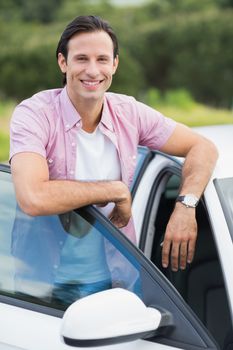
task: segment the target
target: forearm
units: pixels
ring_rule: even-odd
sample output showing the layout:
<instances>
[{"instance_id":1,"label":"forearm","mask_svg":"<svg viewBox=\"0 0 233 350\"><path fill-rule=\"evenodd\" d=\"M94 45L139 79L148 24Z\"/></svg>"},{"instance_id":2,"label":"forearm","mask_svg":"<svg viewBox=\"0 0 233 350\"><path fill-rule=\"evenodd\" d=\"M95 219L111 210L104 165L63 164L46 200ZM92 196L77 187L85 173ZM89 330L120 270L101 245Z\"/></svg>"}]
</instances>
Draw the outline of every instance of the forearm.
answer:
<instances>
[{"instance_id":1,"label":"forearm","mask_svg":"<svg viewBox=\"0 0 233 350\"><path fill-rule=\"evenodd\" d=\"M163 246L162 263L165 268L169 265L169 259L173 271L177 271L179 267L185 269L187 263L191 263L193 259L195 251L195 247L197 236L197 231L196 212L195 208L187 208L181 202L176 202L174 210L169 220L166 230ZM198 198L200 198L212 174L218 155L215 147L211 142L203 140L203 141L193 146L188 153L182 170L182 182L180 190L180 195L193 194Z\"/></svg>"},{"instance_id":2,"label":"forearm","mask_svg":"<svg viewBox=\"0 0 233 350\"><path fill-rule=\"evenodd\" d=\"M84 181L54 180L47 180L33 186L27 191L26 195L22 193L18 193L19 203L23 210L30 215L36 216L39 215L49 215L63 213L90 204L102 204L110 202L118 203L118 202L126 200L128 195L126 186L122 182L118 181L82 182Z\"/></svg>"},{"instance_id":3,"label":"forearm","mask_svg":"<svg viewBox=\"0 0 233 350\"><path fill-rule=\"evenodd\" d=\"M120 181L96 181L90 182L66 180L50 180L48 168L46 160L40 155L33 153L26 152L17 154L12 158L11 167L17 200L22 210L28 214L33 216L42 215L49 215L63 213L90 204L102 204L110 202L114 202L118 208L122 208L121 213L124 218L124 223L127 221L131 213L131 202L130 193L126 185Z\"/></svg>"},{"instance_id":4,"label":"forearm","mask_svg":"<svg viewBox=\"0 0 233 350\"><path fill-rule=\"evenodd\" d=\"M190 193L195 194L199 198L200 198L211 176L215 166L218 157L218 153L213 143L207 140L203 140L203 141L192 147L188 153L185 160L182 171L182 181L180 190L180 194L183 195Z\"/></svg>"}]
</instances>

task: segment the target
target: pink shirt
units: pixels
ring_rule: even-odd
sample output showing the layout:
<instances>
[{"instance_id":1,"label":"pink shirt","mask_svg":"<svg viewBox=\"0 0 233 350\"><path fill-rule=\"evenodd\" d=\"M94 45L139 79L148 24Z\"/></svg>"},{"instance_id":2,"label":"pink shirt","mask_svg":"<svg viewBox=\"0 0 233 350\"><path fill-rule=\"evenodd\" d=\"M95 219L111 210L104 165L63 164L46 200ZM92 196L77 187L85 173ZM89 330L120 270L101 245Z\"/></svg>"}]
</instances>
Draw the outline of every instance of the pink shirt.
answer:
<instances>
[{"instance_id":1,"label":"pink shirt","mask_svg":"<svg viewBox=\"0 0 233 350\"><path fill-rule=\"evenodd\" d=\"M83 126L80 116L74 107L67 94L66 88L63 89L56 89L39 92L30 98L21 102L14 111L11 123L11 134L10 159L16 154L22 152L34 152L39 154L46 158L49 169L50 179L70 179L74 181L76 161L76 131ZM176 123L172 120L165 117L160 113L142 103L136 101L133 97L112 93L105 93L103 111L99 127L102 132L111 140L117 149L120 161L122 180L128 187L131 184L136 166L137 150L138 145L146 146L150 148L159 150L166 142L175 128ZM135 242L135 234L132 219L129 223L123 230L128 237Z\"/></svg>"}]
</instances>

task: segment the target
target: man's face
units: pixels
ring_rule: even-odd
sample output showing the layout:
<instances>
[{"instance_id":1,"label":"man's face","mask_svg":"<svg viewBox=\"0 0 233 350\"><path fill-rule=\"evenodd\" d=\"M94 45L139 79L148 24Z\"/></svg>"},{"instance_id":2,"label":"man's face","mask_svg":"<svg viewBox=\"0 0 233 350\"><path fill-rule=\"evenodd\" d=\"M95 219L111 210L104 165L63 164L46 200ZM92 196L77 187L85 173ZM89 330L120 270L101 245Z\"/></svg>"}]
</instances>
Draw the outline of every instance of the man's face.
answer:
<instances>
[{"instance_id":1,"label":"man's face","mask_svg":"<svg viewBox=\"0 0 233 350\"><path fill-rule=\"evenodd\" d=\"M58 63L62 72L66 74L68 92L70 97L76 101L81 99L83 102L92 100L102 100L104 93L110 86L112 81L112 77L117 68L118 62L118 57L114 59L113 50L113 43L109 35L103 31L94 31L96 32L85 33L81 33L73 36L68 43L68 54L67 59L60 53L58 57Z\"/></svg>"}]
</instances>

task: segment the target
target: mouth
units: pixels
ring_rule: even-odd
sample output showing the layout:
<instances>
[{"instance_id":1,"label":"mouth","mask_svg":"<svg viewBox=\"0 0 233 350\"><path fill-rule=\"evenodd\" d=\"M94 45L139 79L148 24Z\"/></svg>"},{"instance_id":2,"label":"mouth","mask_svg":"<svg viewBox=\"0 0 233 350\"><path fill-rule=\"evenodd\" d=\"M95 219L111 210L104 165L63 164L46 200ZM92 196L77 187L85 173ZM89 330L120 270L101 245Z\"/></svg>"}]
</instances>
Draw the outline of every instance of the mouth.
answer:
<instances>
[{"instance_id":1,"label":"mouth","mask_svg":"<svg viewBox=\"0 0 233 350\"><path fill-rule=\"evenodd\" d=\"M104 80L80 80L83 85L87 88L90 89L94 89L100 85L103 81Z\"/></svg>"}]
</instances>

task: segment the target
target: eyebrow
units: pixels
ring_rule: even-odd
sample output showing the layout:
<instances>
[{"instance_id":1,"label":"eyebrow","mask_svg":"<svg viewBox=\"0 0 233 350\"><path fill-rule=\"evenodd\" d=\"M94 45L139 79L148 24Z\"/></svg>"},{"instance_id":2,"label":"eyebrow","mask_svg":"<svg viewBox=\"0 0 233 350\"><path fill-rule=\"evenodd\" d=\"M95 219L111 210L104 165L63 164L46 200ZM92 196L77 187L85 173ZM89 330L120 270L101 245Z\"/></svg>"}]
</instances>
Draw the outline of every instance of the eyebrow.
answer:
<instances>
[{"instance_id":1,"label":"eyebrow","mask_svg":"<svg viewBox=\"0 0 233 350\"><path fill-rule=\"evenodd\" d=\"M81 53L79 54L75 54L74 57L76 58L80 58L84 57L85 58L89 56L87 54L83 54ZM101 54L96 57L100 58L104 58L111 59L110 55L105 54Z\"/></svg>"},{"instance_id":2,"label":"eyebrow","mask_svg":"<svg viewBox=\"0 0 233 350\"><path fill-rule=\"evenodd\" d=\"M111 58L110 55L104 54L102 54L97 57L99 58Z\"/></svg>"}]
</instances>

